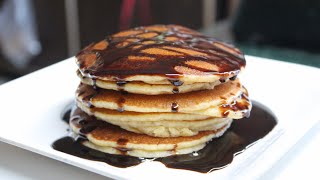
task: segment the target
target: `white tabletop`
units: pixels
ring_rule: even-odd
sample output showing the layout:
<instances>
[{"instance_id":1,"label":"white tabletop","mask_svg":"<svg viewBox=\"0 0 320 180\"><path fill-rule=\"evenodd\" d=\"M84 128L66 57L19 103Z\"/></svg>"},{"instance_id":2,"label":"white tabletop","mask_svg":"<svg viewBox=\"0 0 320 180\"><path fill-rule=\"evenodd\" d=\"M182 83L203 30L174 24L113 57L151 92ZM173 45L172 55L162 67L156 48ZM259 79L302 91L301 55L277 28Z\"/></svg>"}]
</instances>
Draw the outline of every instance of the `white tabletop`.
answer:
<instances>
[{"instance_id":1,"label":"white tabletop","mask_svg":"<svg viewBox=\"0 0 320 180\"><path fill-rule=\"evenodd\" d=\"M262 179L320 179L319 165L320 159L320 121L313 127L285 156L274 166L270 170L266 172Z\"/></svg>"}]
</instances>

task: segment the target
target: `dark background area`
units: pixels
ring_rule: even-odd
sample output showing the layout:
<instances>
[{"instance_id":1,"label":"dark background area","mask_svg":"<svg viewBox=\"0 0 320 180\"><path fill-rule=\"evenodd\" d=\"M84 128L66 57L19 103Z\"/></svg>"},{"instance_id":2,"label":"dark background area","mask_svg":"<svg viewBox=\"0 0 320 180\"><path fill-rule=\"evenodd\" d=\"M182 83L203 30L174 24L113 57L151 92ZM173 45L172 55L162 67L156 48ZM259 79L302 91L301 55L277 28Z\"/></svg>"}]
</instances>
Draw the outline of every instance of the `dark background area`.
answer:
<instances>
[{"instance_id":1,"label":"dark background area","mask_svg":"<svg viewBox=\"0 0 320 180\"><path fill-rule=\"evenodd\" d=\"M214 21L211 26L204 25L203 21L204 1L196 0L150 0L149 9L151 13L151 20L150 24L178 24L202 31L217 38L236 44L243 51L247 54L271 58L305 64L320 67L320 22L320 1L312 0L307 1L297 0L287 1L265 0L256 1L250 0L221 0L215 1L214 12ZM73 55L68 52L68 46L66 20L65 0L57 0L53 1L43 0L30 0L34 10L37 34L42 48L40 54L34 56L28 65L23 68L17 68L0 53L0 77L6 80L10 80L65 59ZM80 45L82 48L92 42L97 41L112 33L119 31L119 22L123 0L96 0L92 1L78 0L78 9ZM138 9L134 6L135 12L130 27L142 25L137 14ZM2 4L5 0L0 0L0 13ZM220 33L216 29L222 29ZM229 9L233 9L232 13Z\"/></svg>"}]
</instances>

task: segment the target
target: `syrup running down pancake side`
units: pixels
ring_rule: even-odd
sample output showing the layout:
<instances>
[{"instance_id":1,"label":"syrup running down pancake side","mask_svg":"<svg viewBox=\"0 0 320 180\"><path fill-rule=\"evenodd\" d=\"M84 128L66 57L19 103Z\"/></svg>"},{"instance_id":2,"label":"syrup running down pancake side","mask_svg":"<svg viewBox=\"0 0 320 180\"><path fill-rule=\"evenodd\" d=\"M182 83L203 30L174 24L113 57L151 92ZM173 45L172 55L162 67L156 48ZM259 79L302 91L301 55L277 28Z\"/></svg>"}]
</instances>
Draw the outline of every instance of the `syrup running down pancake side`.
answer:
<instances>
[{"instance_id":1,"label":"syrup running down pancake side","mask_svg":"<svg viewBox=\"0 0 320 180\"><path fill-rule=\"evenodd\" d=\"M235 120L229 129L224 134L224 135L208 143L206 147L195 153L158 158L154 159L154 161L158 161L170 168L190 170L205 173L225 167L232 162L234 157L266 135L276 126L277 122L275 116L273 115L261 105L253 100L253 105L250 117L239 120ZM105 153L91 149L81 144L87 140L81 136L75 138L67 136L55 141L52 146L56 150L79 157L91 160L104 162L110 165L122 168L127 167L134 166L141 163L146 159L123 155L114 155ZM102 125L106 125L108 123L95 119L94 117L88 116L84 117L90 119L83 119L81 123L85 125L81 132L84 134ZM69 108L64 115L63 120L69 123L70 116L70 112ZM95 123L91 126L86 123L93 120L89 118L93 118ZM127 142L125 139L119 140L120 145ZM124 148L120 150L126 151Z\"/></svg>"}]
</instances>

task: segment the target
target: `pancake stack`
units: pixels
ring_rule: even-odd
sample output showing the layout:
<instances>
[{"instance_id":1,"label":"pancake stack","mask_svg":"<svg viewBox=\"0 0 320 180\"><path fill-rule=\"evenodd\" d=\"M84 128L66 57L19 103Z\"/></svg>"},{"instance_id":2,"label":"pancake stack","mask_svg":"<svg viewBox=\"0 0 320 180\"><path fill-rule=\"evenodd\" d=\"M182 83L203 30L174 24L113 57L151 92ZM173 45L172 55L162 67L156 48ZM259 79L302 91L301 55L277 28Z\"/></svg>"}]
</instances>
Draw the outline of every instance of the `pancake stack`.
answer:
<instances>
[{"instance_id":1,"label":"pancake stack","mask_svg":"<svg viewBox=\"0 0 320 180\"><path fill-rule=\"evenodd\" d=\"M232 46L203 35L185 27L174 25L153 25L155 26L140 27L117 33L97 43L92 44L82 50L76 57L76 61L79 68L77 74L81 81L76 93L77 106L73 109L70 119L70 125L74 133L85 137L84 145L102 152L140 157L163 157L172 155L185 154L200 150L211 140L222 135L230 126L234 119L240 119L249 115L252 106L247 91L238 80L237 76L245 67L244 55L237 49Z\"/></svg>"}]
</instances>

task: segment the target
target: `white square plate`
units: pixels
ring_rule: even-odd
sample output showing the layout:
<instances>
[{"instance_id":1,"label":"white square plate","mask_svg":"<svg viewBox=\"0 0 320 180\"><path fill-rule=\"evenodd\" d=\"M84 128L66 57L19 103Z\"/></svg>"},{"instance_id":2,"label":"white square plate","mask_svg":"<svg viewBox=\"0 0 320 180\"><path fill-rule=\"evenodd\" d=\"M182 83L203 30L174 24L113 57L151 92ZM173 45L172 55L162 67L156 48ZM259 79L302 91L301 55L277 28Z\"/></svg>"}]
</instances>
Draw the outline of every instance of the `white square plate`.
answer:
<instances>
[{"instance_id":1,"label":"white square plate","mask_svg":"<svg viewBox=\"0 0 320 180\"><path fill-rule=\"evenodd\" d=\"M251 99L258 101L270 108L277 117L279 122L275 129L264 138L241 154L236 156L232 164L223 169L206 174L183 170L170 169L158 162L146 162L134 167L126 168L117 168L104 163L83 159L54 150L51 145L54 141L66 135L68 126L61 119L61 114L66 105L73 100L75 90L79 82L75 72L76 66L73 58L69 59L0 86L0 110L1 114L0 125L0 140L5 142L75 166L113 178L122 179L150 179L155 177L168 178L197 178L206 179L235 177L240 178L259 178L271 167L307 132L319 121L318 111L320 110L320 70L311 67L247 56L247 68L240 78L249 91Z\"/></svg>"}]
</instances>

